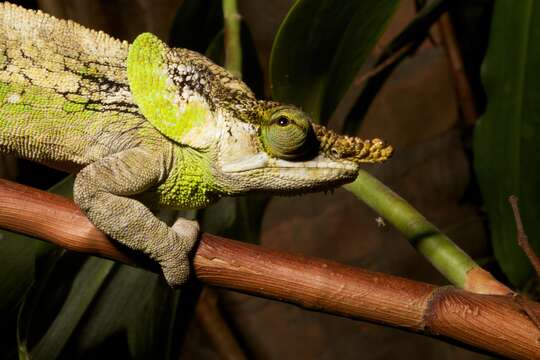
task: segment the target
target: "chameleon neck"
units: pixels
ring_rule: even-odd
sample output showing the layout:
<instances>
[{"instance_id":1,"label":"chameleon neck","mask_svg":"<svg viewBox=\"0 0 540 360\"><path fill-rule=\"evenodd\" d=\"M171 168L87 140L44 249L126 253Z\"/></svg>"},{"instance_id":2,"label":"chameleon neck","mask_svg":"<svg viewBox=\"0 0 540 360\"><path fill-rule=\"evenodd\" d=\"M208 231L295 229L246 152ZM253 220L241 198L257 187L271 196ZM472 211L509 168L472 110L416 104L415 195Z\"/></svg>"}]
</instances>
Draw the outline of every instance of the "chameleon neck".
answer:
<instances>
[{"instance_id":1,"label":"chameleon neck","mask_svg":"<svg viewBox=\"0 0 540 360\"><path fill-rule=\"evenodd\" d=\"M174 166L165 182L158 186L156 191L158 203L169 207L183 209L197 209L205 207L215 202L222 196L227 193L217 185L215 181L213 170L211 165L212 159L207 158L208 153L202 153L187 147L176 147L174 150Z\"/></svg>"}]
</instances>

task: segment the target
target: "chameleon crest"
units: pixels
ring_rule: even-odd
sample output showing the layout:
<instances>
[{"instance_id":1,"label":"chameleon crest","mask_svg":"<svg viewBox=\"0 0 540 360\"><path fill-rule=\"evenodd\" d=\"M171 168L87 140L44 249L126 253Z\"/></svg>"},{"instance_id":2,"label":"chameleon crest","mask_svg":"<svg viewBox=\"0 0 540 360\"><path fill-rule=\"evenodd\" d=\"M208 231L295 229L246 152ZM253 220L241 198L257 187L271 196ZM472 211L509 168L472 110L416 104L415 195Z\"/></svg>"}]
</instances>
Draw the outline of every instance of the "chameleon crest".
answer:
<instances>
[{"instance_id":1,"label":"chameleon crest","mask_svg":"<svg viewBox=\"0 0 540 360\"><path fill-rule=\"evenodd\" d=\"M191 80L191 75L187 75L189 79L171 76L171 67L178 72L183 73L186 69L185 65L171 63L169 57L175 52L153 34L143 33L137 37L130 47L127 60L127 72L129 85L134 101L147 120L161 133L170 139L180 144L191 146L195 148L206 148L213 139L210 135L215 129L215 122L206 100L187 86L182 85L183 80Z\"/></svg>"}]
</instances>

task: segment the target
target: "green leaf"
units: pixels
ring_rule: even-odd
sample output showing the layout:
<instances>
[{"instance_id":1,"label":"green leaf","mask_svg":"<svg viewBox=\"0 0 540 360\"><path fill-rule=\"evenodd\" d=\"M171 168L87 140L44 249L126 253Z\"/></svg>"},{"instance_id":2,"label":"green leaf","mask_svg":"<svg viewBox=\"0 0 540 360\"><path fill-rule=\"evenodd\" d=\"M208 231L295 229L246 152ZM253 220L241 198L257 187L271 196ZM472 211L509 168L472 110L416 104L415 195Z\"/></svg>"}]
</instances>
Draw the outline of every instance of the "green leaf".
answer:
<instances>
[{"instance_id":1,"label":"green leaf","mask_svg":"<svg viewBox=\"0 0 540 360\"><path fill-rule=\"evenodd\" d=\"M479 122L475 132L475 167L489 217L495 254L504 272L515 285L522 286L532 274L532 267L517 243L514 219L507 198L513 194L519 197L524 226L532 246L540 252L540 186L540 154L538 150L540 134L540 2L533 0L512 1L508 0L498 0L495 4L490 41L483 67L483 80L488 100L486 113Z\"/></svg>"},{"instance_id":2,"label":"green leaf","mask_svg":"<svg viewBox=\"0 0 540 360\"><path fill-rule=\"evenodd\" d=\"M281 25L274 41L270 62L270 74L273 96L276 100L290 102L302 107L316 120L326 121L333 112L371 52L373 47L386 27L386 25L399 4L399 0L345 0L338 2L327 0L299 0L294 5Z\"/></svg>"},{"instance_id":3,"label":"green leaf","mask_svg":"<svg viewBox=\"0 0 540 360\"><path fill-rule=\"evenodd\" d=\"M114 263L113 261L90 257L84 264L73 282L72 287L59 313L45 334L31 351L31 357L35 359L54 359L58 357L75 329L79 324L83 316L113 268Z\"/></svg>"},{"instance_id":4,"label":"green leaf","mask_svg":"<svg viewBox=\"0 0 540 360\"><path fill-rule=\"evenodd\" d=\"M169 288L159 275L140 269L118 264L108 260L85 256L74 253L68 253L54 266L40 266L50 271L39 277L29 296L21 313L20 330L21 335L20 350L21 358L44 359L58 358L63 359L80 358L83 354L92 358L111 354L122 354L121 358L139 359L154 358L172 358L172 354L177 353L184 328L179 330L179 318L185 317L184 310L192 314L192 307L180 307L180 299L178 293Z\"/></svg>"},{"instance_id":5,"label":"green leaf","mask_svg":"<svg viewBox=\"0 0 540 360\"><path fill-rule=\"evenodd\" d=\"M38 240L29 240L24 236L4 231L0 231L0 320L0 333L5 334L13 334L16 327L17 315L17 309L33 279L34 269L35 244ZM14 336L4 336L0 338L0 358L5 359L15 358L16 350L16 340Z\"/></svg>"},{"instance_id":6,"label":"green leaf","mask_svg":"<svg viewBox=\"0 0 540 360\"><path fill-rule=\"evenodd\" d=\"M30 240L25 236L1 230L0 233L0 240L1 244L0 249L0 313L13 311L21 300L32 281L34 270L35 240Z\"/></svg>"},{"instance_id":7,"label":"green leaf","mask_svg":"<svg viewBox=\"0 0 540 360\"><path fill-rule=\"evenodd\" d=\"M169 288L159 275L140 269L124 265L117 264L108 278L101 284L99 293L92 297L92 304L88 308L82 321L78 322L78 327L72 331L70 341L62 354L62 358L79 358L83 354L89 358L107 357L112 349L115 354L122 354L118 358L141 359L165 359L170 346L175 348L177 344L169 344L169 336L175 336L174 340L178 340L181 335L176 332L171 334L173 328L172 324L176 321L176 309L178 305L178 293ZM95 282L92 278L88 278L77 286L74 282L74 292L79 293L88 292L85 288ZM62 311L59 316L63 316L63 322L70 322L69 314ZM108 260L94 259L94 261L104 262ZM55 341L54 337L50 335L50 341ZM99 263L97 269L102 267ZM90 284L84 283L90 280ZM41 348L46 349L46 345Z\"/></svg>"},{"instance_id":8,"label":"green leaf","mask_svg":"<svg viewBox=\"0 0 540 360\"><path fill-rule=\"evenodd\" d=\"M35 317L47 316L48 312L44 308L41 299L46 290L46 285L54 270L57 264L62 258L66 252L62 249L54 247L48 249L44 246L40 253L35 255L35 274L32 285L28 290L20 307L18 314L16 331L19 357L21 359L30 359L29 342L32 323L35 323Z\"/></svg>"}]
</instances>

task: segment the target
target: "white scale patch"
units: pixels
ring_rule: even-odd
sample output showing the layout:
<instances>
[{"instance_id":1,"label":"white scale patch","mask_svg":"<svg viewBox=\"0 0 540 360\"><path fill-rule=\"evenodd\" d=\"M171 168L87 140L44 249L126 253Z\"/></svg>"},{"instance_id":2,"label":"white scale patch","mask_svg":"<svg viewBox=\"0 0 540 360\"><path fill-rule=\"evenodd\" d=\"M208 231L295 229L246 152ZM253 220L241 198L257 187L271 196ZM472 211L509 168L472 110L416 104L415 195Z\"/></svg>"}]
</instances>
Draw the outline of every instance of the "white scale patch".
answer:
<instances>
[{"instance_id":1,"label":"white scale patch","mask_svg":"<svg viewBox=\"0 0 540 360\"><path fill-rule=\"evenodd\" d=\"M20 102L22 100L21 95L16 93L11 93L13 94L8 95L6 99L7 102L11 104L16 104Z\"/></svg>"}]
</instances>

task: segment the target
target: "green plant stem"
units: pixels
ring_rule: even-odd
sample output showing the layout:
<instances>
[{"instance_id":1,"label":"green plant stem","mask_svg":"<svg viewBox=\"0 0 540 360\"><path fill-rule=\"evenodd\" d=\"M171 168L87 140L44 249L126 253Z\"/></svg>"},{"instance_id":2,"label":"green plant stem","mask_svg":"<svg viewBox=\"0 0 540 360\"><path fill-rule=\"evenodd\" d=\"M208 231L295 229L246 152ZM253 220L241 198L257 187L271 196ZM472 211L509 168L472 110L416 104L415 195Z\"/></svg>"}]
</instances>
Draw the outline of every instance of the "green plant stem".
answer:
<instances>
[{"instance_id":1,"label":"green plant stem","mask_svg":"<svg viewBox=\"0 0 540 360\"><path fill-rule=\"evenodd\" d=\"M383 217L403 234L419 252L423 254L434 266L442 274L453 284L458 287L463 288L467 278L467 274L470 270L478 265L451 240L402 198L378 180L365 171L361 170L356 180L345 188L353 193L356 197L364 202Z\"/></svg>"},{"instance_id":2,"label":"green plant stem","mask_svg":"<svg viewBox=\"0 0 540 360\"><path fill-rule=\"evenodd\" d=\"M223 0L222 3L223 8L224 24L225 46L225 67L240 79L242 75L242 56L240 36L240 16L237 9L237 0Z\"/></svg>"}]
</instances>

